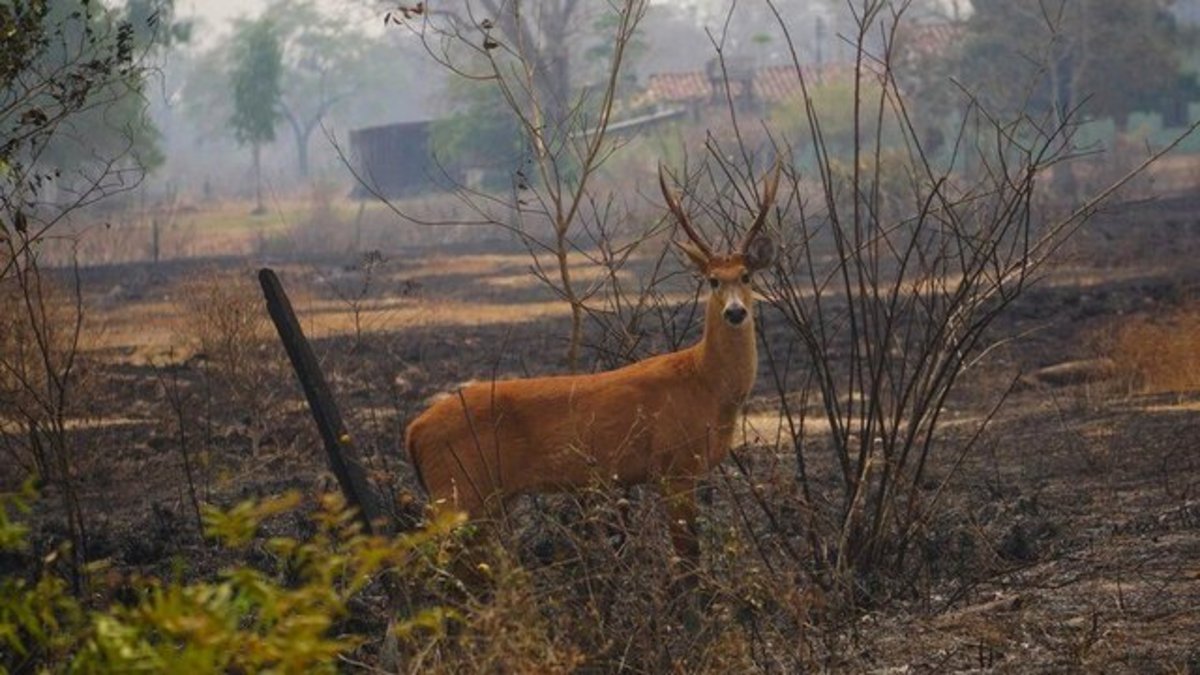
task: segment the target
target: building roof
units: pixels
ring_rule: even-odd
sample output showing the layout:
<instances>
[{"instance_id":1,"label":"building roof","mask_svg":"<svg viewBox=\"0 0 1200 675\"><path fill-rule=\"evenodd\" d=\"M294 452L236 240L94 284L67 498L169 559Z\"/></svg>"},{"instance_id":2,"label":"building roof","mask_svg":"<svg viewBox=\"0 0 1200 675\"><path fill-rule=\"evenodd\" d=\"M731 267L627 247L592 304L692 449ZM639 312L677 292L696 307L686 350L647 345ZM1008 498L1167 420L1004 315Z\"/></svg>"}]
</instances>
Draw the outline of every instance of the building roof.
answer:
<instances>
[{"instance_id":1,"label":"building roof","mask_svg":"<svg viewBox=\"0 0 1200 675\"><path fill-rule=\"evenodd\" d=\"M688 72L660 73L649 75L646 93L653 102L688 102L710 98L712 92L707 76L701 71L690 71Z\"/></svg>"},{"instance_id":2,"label":"building roof","mask_svg":"<svg viewBox=\"0 0 1200 675\"><path fill-rule=\"evenodd\" d=\"M644 96L645 103L664 104L679 104L696 103L726 98L725 85L720 79L715 84L703 70L671 73L659 73L649 76ZM752 71L751 87L755 98L770 103L777 103L799 95L801 90L801 81L793 65L776 65L759 68ZM825 82L838 77L848 77L854 68L852 64L833 63L816 66L801 67L801 74L809 85ZM740 96L743 81L731 76L728 84L729 94L736 98Z\"/></svg>"},{"instance_id":3,"label":"building roof","mask_svg":"<svg viewBox=\"0 0 1200 675\"><path fill-rule=\"evenodd\" d=\"M945 54L961 43L966 31L965 24L946 22L931 22L906 26L901 32L900 41L915 56L936 56Z\"/></svg>"}]
</instances>

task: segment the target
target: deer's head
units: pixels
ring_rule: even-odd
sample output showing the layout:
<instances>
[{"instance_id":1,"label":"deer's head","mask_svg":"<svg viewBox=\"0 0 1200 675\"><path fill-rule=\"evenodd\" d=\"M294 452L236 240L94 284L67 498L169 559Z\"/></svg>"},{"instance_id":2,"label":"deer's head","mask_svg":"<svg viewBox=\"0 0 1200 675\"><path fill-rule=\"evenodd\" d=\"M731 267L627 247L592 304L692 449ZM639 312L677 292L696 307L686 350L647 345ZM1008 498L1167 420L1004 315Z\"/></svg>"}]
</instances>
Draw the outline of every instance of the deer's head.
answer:
<instances>
[{"instance_id":1,"label":"deer's head","mask_svg":"<svg viewBox=\"0 0 1200 675\"><path fill-rule=\"evenodd\" d=\"M770 266L775 254L775 243L770 237L761 233L775 198L781 168L779 163L764 183L757 217L740 244L726 254L716 254L693 226L674 193L668 187L661 165L659 169L660 184L666 203L690 241L675 242L706 280L711 290L709 305L719 307L724 321L734 327L741 327L750 315L753 301L752 278L753 274Z\"/></svg>"}]
</instances>

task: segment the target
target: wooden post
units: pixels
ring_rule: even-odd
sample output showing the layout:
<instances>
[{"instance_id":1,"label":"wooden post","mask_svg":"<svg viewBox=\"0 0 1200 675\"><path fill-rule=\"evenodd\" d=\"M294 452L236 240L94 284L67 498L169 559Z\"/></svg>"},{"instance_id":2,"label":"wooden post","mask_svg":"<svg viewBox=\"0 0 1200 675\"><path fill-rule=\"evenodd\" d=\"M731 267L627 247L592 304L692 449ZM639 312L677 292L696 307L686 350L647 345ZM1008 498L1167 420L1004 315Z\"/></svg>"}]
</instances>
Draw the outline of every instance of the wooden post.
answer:
<instances>
[{"instance_id":1,"label":"wooden post","mask_svg":"<svg viewBox=\"0 0 1200 675\"><path fill-rule=\"evenodd\" d=\"M276 274L269 268L262 268L258 275L267 303L268 310L299 379L326 449L330 466L349 504L358 509L368 533L373 533L375 524L386 523L381 499L368 481L357 451L346 429L315 355L305 337L287 296Z\"/></svg>"}]
</instances>

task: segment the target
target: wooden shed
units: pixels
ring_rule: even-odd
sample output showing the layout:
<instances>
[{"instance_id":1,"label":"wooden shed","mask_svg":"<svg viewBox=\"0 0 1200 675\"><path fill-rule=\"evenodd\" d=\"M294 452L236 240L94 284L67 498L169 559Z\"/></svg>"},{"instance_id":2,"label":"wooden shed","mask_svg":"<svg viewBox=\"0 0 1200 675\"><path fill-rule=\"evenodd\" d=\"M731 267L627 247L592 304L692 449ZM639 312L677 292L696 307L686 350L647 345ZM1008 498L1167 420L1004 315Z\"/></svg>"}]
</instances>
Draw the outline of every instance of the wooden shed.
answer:
<instances>
[{"instance_id":1,"label":"wooden shed","mask_svg":"<svg viewBox=\"0 0 1200 675\"><path fill-rule=\"evenodd\" d=\"M370 127L351 131L350 136L351 163L357 180L352 196L359 199L407 197L450 187L451 182L445 175L445 170L436 162L430 147L430 133L431 121L426 120Z\"/></svg>"}]
</instances>

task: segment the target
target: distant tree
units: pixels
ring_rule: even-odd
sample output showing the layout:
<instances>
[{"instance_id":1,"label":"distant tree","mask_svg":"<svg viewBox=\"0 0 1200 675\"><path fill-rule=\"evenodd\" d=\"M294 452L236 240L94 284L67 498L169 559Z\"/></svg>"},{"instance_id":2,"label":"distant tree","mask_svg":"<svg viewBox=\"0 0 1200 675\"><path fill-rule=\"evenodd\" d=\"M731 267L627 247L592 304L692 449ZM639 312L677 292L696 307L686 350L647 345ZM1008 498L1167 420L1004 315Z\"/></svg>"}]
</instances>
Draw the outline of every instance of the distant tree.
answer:
<instances>
[{"instance_id":1,"label":"distant tree","mask_svg":"<svg viewBox=\"0 0 1200 675\"><path fill-rule=\"evenodd\" d=\"M613 58L616 46L610 38L615 27L620 24L621 15L614 6L593 18L587 47L582 54L582 70L587 83L604 82L608 75L608 66ZM626 67L618 84L620 93L623 97L634 91L637 85L636 66L648 52L649 46L646 32L640 29L625 46L624 60Z\"/></svg>"},{"instance_id":2,"label":"distant tree","mask_svg":"<svg viewBox=\"0 0 1200 675\"><path fill-rule=\"evenodd\" d=\"M473 80L494 80L496 76L485 63L499 62L521 74L522 86L512 90L524 100L516 102L526 109L538 109L549 138L559 138L570 133L566 126L576 117L571 112L574 101L573 68L579 51L588 49L578 38L589 27L591 18L609 9L608 4L591 0L541 0L537 2L494 0L459 0L439 4L435 9L425 10L425 2L403 7L388 17L413 29L422 37L427 51L434 59L451 71Z\"/></svg>"},{"instance_id":3,"label":"distant tree","mask_svg":"<svg viewBox=\"0 0 1200 675\"><path fill-rule=\"evenodd\" d=\"M268 18L239 23L233 39L232 66L229 80L233 96L233 113L230 120L235 138L240 145L250 145L252 149L256 191L256 214L265 212L262 198L261 179L261 145L275 140L275 129L281 116L281 96L282 52L275 26Z\"/></svg>"},{"instance_id":4,"label":"distant tree","mask_svg":"<svg viewBox=\"0 0 1200 675\"><path fill-rule=\"evenodd\" d=\"M486 170L486 188L511 187L513 173L534 142L522 127L520 119L493 80L470 77L453 77L447 83L442 98L447 109L445 115L431 124L431 141L438 160L451 170L468 167ZM571 60L570 73L563 69L556 76L566 78L563 82L541 85L561 92L550 99L537 97L538 105L562 96L573 97L570 113L576 124L582 119L596 119L597 94L604 88L588 84L605 82L616 46L610 37L623 19L614 8L587 7L591 25L572 28L570 41L577 52ZM639 33L624 45L622 77L617 91L622 94L634 85L634 62L647 48L645 39ZM477 54L471 60L457 63L463 72L485 72L490 66ZM552 102L544 111L547 121L557 119L548 129L555 130L568 120L554 117L568 112ZM552 5L553 10L583 14L575 3ZM565 30L567 24L558 24L559 29ZM556 138L552 130L546 138Z\"/></svg>"},{"instance_id":5,"label":"distant tree","mask_svg":"<svg viewBox=\"0 0 1200 675\"><path fill-rule=\"evenodd\" d=\"M303 179L311 172L312 136L331 116L370 99L374 103L404 96L403 84L411 79L407 73L395 67L395 47L379 36L364 33L355 17L323 11L311 0L275 0L262 15L270 17L280 53L278 115L294 144L296 174ZM233 70L238 37L236 33L190 60L187 66L183 97L185 111L200 136L217 137L226 135L228 129L223 124L232 114L227 84Z\"/></svg>"},{"instance_id":6,"label":"distant tree","mask_svg":"<svg viewBox=\"0 0 1200 675\"><path fill-rule=\"evenodd\" d=\"M452 102L449 113L431 123L431 146L436 159L450 172L469 166L488 170L486 187L495 189L511 185L511 177L504 177L518 168L521 156L527 145L519 118L508 107L501 92L491 84L463 79L453 79L447 85L447 98Z\"/></svg>"},{"instance_id":7,"label":"distant tree","mask_svg":"<svg viewBox=\"0 0 1200 675\"><path fill-rule=\"evenodd\" d=\"M849 3L845 0L774 0L770 2L730 2L726 0L696 0L692 3L697 21L721 47L723 57L760 65L786 63L791 60L790 50L781 33L776 15L782 18L795 39L793 46L803 62L836 60L849 50L844 38L853 33L851 6L862 4L857 1ZM707 44L702 43L694 47L712 53L712 48Z\"/></svg>"},{"instance_id":8,"label":"distant tree","mask_svg":"<svg viewBox=\"0 0 1200 675\"><path fill-rule=\"evenodd\" d=\"M229 122L233 114L233 107L230 95L231 47L232 35L227 40L197 53L183 53L176 61L176 66L181 72L182 88L180 96L181 109L198 140L210 141L230 137Z\"/></svg>"},{"instance_id":9,"label":"distant tree","mask_svg":"<svg viewBox=\"0 0 1200 675\"><path fill-rule=\"evenodd\" d=\"M439 6L426 23L410 17L407 24L420 32L428 51L454 74L444 90L445 116L433 123L431 140L439 159L450 168L471 167L516 171L522 156L562 144L566 137L594 124L616 46L611 36L622 21L621 5L585 0L554 0L536 3L464 0ZM617 93L621 96L635 84L633 62L649 49L645 37L639 33L621 46L623 67ZM539 134L527 134L513 106L528 113Z\"/></svg>"},{"instance_id":10,"label":"distant tree","mask_svg":"<svg viewBox=\"0 0 1200 675\"><path fill-rule=\"evenodd\" d=\"M1040 110L1066 111L1082 104L1085 113L1114 119L1120 128L1124 128L1131 112L1152 109L1179 80L1183 34L1170 11L1171 0L976 0L967 24L962 56L963 79L991 108L1001 111L1021 110L1028 105Z\"/></svg>"},{"instance_id":11,"label":"distant tree","mask_svg":"<svg viewBox=\"0 0 1200 675\"><path fill-rule=\"evenodd\" d=\"M706 45L708 39L701 25L697 22L694 11L674 4L656 3L648 8L645 18L639 27L639 40L645 44L645 50L631 65L638 75L648 75L660 72L679 72L700 69L711 56L706 49L680 49L679 45Z\"/></svg>"},{"instance_id":12,"label":"distant tree","mask_svg":"<svg viewBox=\"0 0 1200 675\"><path fill-rule=\"evenodd\" d=\"M309 145L311 136L332 109L366 86L368 71L372 65L367 63L375 38L356 30L343 16L319 11L312 0L277 0L265 13L274 18L282 50L282 65L280 111L292 132L297 154L297 172L302 177L309 175Z\"/></svg>"}]
</instances>

